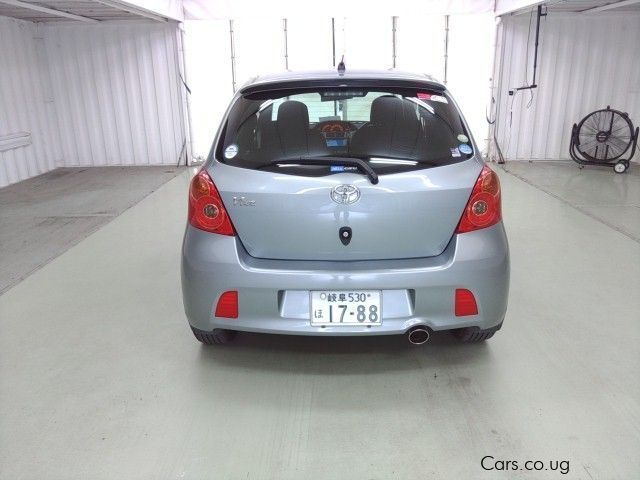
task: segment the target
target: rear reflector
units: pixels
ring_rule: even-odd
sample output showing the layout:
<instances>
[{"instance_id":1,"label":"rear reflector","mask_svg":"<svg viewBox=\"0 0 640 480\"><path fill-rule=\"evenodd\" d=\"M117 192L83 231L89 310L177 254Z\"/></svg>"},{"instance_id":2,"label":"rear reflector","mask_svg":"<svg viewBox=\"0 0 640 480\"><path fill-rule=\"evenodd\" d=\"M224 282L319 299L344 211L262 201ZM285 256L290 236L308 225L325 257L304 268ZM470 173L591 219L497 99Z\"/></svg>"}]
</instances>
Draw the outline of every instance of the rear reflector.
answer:
<instances>
[{"instance_id":1,"label":"rear reflector","mask_svg":"<svg viewBox=\"0 0 640 480\"><path fill-rule=\"evenodd\" d=\"M218 300L215 312L215 317L230 318L238 318L238 291L227 291L222 294Z\"/></svg>"},{"instance_id":2,"label":"rear reflector","mask_svg":"<svg viewBox=\"0 0 640 480\"><path fill-rule=\"evenodd\" d=\"M455 294L455 316L463 316L476 315L478 314L478 310L475 298L472 292L466 289L456 289Z\"/></svg>"}]
</instances>

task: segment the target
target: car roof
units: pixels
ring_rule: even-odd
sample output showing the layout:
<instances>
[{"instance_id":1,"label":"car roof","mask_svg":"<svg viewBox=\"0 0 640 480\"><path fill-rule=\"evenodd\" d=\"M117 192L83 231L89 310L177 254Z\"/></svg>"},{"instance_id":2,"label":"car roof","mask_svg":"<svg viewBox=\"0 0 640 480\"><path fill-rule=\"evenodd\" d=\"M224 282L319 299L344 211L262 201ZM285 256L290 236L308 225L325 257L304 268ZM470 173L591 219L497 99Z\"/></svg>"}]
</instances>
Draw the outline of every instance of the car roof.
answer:
<instances>
[{"instance_id":1,"label":"car roof","mask_svg":"<svg viewBox=\"0 0 640 480\"><path fill-rule=\"evenodd\" d=\"M239 94L247 94L271 90L292 89L311 87L364 86L411 87L423 87L442 91L446 89L444 85L429 75L399 71L394 69L384 70L346 70L343 74L335 70L307 71L290 71L256 77L248 82L239 90Z\"/></svg>"}]
</instances>

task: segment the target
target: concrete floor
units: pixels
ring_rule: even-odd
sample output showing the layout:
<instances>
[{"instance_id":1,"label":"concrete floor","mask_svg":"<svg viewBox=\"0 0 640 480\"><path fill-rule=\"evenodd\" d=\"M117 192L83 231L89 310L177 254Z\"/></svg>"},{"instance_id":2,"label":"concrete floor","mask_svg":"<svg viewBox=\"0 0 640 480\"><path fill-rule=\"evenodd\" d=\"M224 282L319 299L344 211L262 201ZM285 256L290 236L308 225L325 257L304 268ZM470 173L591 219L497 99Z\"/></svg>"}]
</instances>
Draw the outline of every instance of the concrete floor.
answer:
<instances>
[{"instance_id":1,"label":"concrete floor","mask_svg":"<svg viewBox=\"0 0 640 480\"><path fill-rule=\"evenodd\" d=\"M0 293L12 286L95 231L185 169L163 166L159 167L109 167L87 168L60 168L16 184L0 189Z\"/></svg>"},{"instance_id":2,"label":"concrete floor","mask_svg":"<svg viewBox=\"0 0 640 480\"><path fill-rule=\"evenodd\" d=\"M640 165L633 163L626 174L616 174L611 167L591 166L580 169L577 164L571 161L557 162L520 162L514 161L506 164L503 168L524 181L569 204L584 213L608 225L640 243Z\"/></svg>"},{"instance_id":3,"label":"concrete floor","mask_svg":"<svg viewBox=\"0 0 640 480\"><path fill-rule=\"evenodd\" d=\"M0 479L205 479L545 479L640 479L640 294L640 244L628 236L509 174L502 172L505 218L512 251L512 287L509 310L503 330L485 345L461 345L442 335L422 348L411 347L399 338L311 338L241 335L233 346L207 349L196 343L187 327L181 304L178 260L186 206L187 173L176 178L0 296ZM479 462L488 454L500 460L570 461L570 473L483 471ZM616 178L607 170L599 176L603 193ZM637 178L627 185L637 193L640 186Z\"/></svg>"}]
</instances>

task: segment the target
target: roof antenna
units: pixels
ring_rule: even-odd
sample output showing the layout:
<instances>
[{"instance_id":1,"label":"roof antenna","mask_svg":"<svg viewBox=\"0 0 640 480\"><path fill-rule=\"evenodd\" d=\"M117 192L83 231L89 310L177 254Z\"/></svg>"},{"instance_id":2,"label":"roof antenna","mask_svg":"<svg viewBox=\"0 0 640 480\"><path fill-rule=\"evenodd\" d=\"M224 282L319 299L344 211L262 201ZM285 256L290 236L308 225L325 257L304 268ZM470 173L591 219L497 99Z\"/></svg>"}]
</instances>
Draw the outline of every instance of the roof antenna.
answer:
<instances>
[{"instance_id":1,"label":"roof antenna","mask_svg":"<svg viewBox=\"0 0 640 480\"><path fill-rule=\"evenodd\" d=\"M343 54L340 62L338 65L337 70L339 74L340 75L344 75L346 68L344 61L344 56Z\"/></svg>"}]
</instances>

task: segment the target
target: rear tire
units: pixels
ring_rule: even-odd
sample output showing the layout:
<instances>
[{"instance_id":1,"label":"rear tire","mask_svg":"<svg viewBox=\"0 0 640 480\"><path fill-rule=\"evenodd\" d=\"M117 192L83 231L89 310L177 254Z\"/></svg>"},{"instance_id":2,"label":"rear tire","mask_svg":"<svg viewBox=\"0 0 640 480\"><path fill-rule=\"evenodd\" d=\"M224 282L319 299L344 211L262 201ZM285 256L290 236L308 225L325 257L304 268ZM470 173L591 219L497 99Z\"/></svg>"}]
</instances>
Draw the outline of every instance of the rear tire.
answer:
<instances>
[{"instance_id":1,"label":"rear tire","mask_svg":"<svg viewBox=\"0 0 640 480\"><path fill-rule=\"evenodd\" d=\"M226 344L232 341L236 335L236 331L221 329L215 329L211 332L208 332L196 329L192 327L193 334L198 341L206 345L222 344Z\"/></svg>"},{"instance_id":2,"label":"rear tire","mask_svg":"<svg viewBox=\"0 0 640 480\"><path fill-rule=\"evenodd\" d=\"M465 343L476 343L488 340L502 327L502 323L494 327L487 329L481 329L478 327L470 327L454 330L454 335L461 341Z\"/></svg>"}]
</instances>

